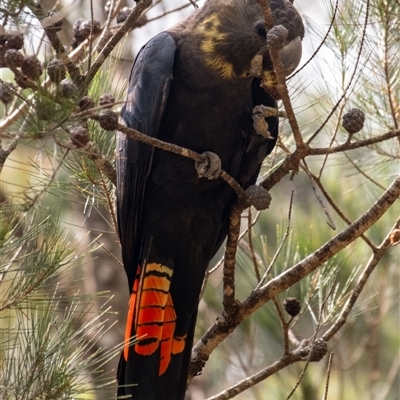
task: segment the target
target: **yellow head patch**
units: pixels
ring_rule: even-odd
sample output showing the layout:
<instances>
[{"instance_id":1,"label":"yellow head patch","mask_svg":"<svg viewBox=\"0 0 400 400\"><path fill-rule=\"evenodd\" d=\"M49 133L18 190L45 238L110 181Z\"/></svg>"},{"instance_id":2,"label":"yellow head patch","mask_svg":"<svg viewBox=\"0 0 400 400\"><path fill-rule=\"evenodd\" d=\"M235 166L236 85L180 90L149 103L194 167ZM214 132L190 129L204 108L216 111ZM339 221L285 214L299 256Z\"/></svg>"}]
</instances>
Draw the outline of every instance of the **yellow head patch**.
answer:
<instances>
[{"instance_id":1,"label":"yellow head patch","mask_svg":"<svg viewBox=\"0 0 400 400\"><path fill-rule=\"evenodd\" d=\"M212 13L202 21L195 31L202 37L200 48L204 56L206 65L216 72L222 77L226 79L231 79L235 77L232 64L224 59L217 51L217 45L224 42L226 40L227 34L222 32L220 28L221 26L220 22L216 13Z\"/></svg>"}]
</instances>

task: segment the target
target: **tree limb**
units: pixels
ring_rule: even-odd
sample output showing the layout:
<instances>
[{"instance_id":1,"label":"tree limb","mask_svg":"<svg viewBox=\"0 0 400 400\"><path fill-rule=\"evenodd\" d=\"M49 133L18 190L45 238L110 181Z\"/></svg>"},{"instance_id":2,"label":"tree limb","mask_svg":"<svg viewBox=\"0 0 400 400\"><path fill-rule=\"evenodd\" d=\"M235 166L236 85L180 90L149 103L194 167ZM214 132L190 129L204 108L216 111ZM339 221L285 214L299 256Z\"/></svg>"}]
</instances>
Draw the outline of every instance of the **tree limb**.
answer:
<instances>
[{"instance_id":1,"label":"tree limb","mask_svg":"<svg viewBox=\"0 0 400 400\"><path fill-rule=\"evenodd\" d=\"M305 277L322 265L329 259L347 246L362 234L384 215L388 208L397 200L400 195L400 175L392 183L379 199L368 210L349 226L307 257L260 288L252 292L248 298L239 304L238 311L234 316L227 315L224 311L219 315L214 323L194 346L192 352L192 361L190 369L190 379L202 370L211 353L245 318L253 313L267 302Z\"/></svg>"}]
</instances>

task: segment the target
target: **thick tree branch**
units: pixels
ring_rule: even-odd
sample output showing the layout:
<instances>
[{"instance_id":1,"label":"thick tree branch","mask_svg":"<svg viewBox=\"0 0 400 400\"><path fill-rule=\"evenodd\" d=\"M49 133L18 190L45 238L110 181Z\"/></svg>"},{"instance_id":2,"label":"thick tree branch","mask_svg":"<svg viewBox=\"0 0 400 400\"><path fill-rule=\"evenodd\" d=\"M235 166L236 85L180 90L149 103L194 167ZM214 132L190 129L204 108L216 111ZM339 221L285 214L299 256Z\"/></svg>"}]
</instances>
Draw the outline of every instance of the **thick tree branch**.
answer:
<instances>
[{"instance_id":1,"label":"thick tree branch","mask_svg":"<svg viewBox=\"0 0 400 400\"><path fill-rule=\"evenodd\" d=\"M389 207L397 200L400 195L400 175L392 183L385 192L371 207L371 208L345 229L309 256L285 272L270 281L257 292L253 292L243 303L242 313L251 313L257 310L263 303L260 302L263 298L268 300L290 287L318 268L329 259L351 243L368 229L383 216Z\"/></svg>"},{"instance_id":2,"label":"thick tree branch","mask_svg":"<svg viewBox=\"0 0 400 400\"><path fill-rule=\"evenodd\" d=\"M307 146L300 149L296 149L293 153L287 155L283 163L263 181L260 183L265 189L270 190L291 171L298 169L300 161L304 158L310 155L318 155L331 154L356 149L364 147L391 139L395 137L400 137L400 130L394 130L382 135L369 139L367 139L352 143L345 143L345 144L330 148L311 148Z\"/></svg>"},{"instance_id":3,"label":"thick tree branch","mask_svg":"<svg viewBox=\"0 0 400 400\"><path fill-rule=\"evenodd\" d=\"M207 400L227 400L232 398L241 393L260 382L261 382L269 377L282 370L293 363L298 362L304 359L304 352L299 350L282 357L277 361L266 368L255 374L239 382L230 388L214 396L208 398Z\"/></svg>"},{"instance_id":4,"label":"thick tree branch","mask_svg":"<svg viewBox=\"0 0 400 400\"><path fill-rule=\"evenodd\" d=\"M227 314L231 314L236 311L235 302L235 276L236 254L240 230L241 215L243 210L244 209L237 204L232 207L230 214L229 232L225 249L223 280L223 303L224 309Z\"/></svg>"},{"instance_id":5,"label":"thick tree branch","mask_svg":"<svg viewBox=\"0 0 400 400\"><path fill-rule=\"evenodd\" d=\"M313 253L291 268L271 280L259 289L253 291L248 298L239 305L238 312L231 316L223 312L219 316L213 324L199 341L194 346L192 352L192 362L190 370L190 376L192 377L201 371L211 353L242 321L245 318L253 313L268 301L301 280L322 265L329 259L351 243L380 219L391 205L400 197L400 175L392 183L382 196L372 205L370 209L361 216L348 227L334 237Z\"/></svg>"}]
</instances>

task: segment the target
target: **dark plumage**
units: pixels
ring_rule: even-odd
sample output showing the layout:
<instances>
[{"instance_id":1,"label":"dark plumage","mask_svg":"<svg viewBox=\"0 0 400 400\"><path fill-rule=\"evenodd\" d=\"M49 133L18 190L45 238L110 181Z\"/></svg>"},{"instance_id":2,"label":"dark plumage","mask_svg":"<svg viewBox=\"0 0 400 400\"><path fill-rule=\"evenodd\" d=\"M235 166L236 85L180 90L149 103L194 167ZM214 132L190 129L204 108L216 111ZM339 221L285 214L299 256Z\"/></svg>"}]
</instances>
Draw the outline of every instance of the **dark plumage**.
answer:
<instances>
[{"instance_id":1,"label":"dark plumage","mask_svg":"<svg viewBox=\"0 0 400 400\"><path fill-rule=\"evenodd\" d=\"M142 336L137 344L125 348L118 370L119 395L130 395L137 400L176 400L184 398L200 290L206 269L227 235L229 211L237 196L222 179L199 178L193 160L134 141L119 132L117 139L117 210L123 262L127 274L131 296L126 335L127 340L133 335ZM253 127L252 109L260 104L276 108L276 101L260 87L260 79L250 75L251 60L265 45L266 37L261 10L254 0L208 0L204 7L174 27L154 37L140 50L132 69L126 102L121 114L123 123L148 135L200 152L211 151L220 157L223 169L236 179L244 189L255 183L263 160L273 150L278 132L277 117L266 118L273 140L256 133ZM288 43L305 34L301 19L289 2L275 0L270 2L275 17L289 30ZM301 57L290 50L290 57L286 57L286 69L292 72ZM264 49L263 72L273 67ZM302 51L297 45L294 52Z\"/></svg>"}]
</instances>

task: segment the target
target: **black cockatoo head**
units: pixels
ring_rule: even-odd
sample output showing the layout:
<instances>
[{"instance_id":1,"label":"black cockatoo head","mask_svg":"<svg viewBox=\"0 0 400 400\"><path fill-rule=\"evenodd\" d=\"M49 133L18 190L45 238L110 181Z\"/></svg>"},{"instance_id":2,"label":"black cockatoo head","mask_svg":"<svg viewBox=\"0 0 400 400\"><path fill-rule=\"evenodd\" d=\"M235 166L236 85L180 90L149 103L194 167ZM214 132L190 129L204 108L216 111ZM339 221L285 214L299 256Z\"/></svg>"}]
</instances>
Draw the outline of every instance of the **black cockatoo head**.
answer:
<instances>
[{"instance_id":1,"label":"black cockatoo head","mask_svg":"<svg viewBox=\"0 0 400 400\"><path fill-rule=\"evenodd\" d=\"M255 75L253 62L256 55L262 56L259 76L274 70L266 44L267 31L263 14L260 5L254 0L208 0L202 9L193 20L195 33L200 39L200 48L207 66L222 77L226 79L240 78ZM287 76L294 71L300 61L302 50L301 41L304 36L304 28L301 17L293 5L287 0L270 0L269 2L275 24L284 26L289 31L283 47L280 51L280 56Z\"/></svg>"}]
</instances>

